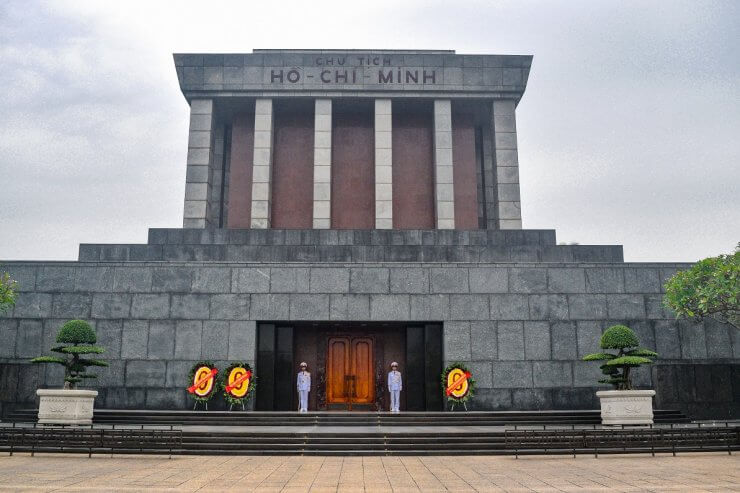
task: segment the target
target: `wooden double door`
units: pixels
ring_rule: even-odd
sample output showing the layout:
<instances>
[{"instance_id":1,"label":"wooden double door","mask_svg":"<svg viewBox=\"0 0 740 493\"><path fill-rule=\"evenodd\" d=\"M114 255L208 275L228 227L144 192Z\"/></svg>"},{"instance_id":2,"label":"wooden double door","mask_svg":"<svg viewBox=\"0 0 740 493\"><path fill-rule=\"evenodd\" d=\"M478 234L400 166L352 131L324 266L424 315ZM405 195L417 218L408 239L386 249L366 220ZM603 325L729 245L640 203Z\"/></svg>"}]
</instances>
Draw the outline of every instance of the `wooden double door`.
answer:
<instances>
[{"instance_id":1,"label":"wooden double door","mask_svg":"<svg viewBox=\"0 0 740 493\"><path fill-rule=\"evenodd\" d=\"M331 336L328 340L328 346L326 356L326 405L332 405L345 404L349 410L354 405L364 406L373 404L375 399L374 341L372 337Z\"/></svg>"}]
</instances>

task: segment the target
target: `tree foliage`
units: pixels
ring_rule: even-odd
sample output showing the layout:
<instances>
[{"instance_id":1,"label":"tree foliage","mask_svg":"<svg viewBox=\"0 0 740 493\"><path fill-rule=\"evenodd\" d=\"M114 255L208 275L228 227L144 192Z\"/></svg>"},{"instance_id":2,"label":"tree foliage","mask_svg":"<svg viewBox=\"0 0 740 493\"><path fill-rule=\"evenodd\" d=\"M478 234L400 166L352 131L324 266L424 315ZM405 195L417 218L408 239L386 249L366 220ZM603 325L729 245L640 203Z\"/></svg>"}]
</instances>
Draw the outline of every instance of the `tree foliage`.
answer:
<instances>
[{"instance_id":1,"label":"tree foliage","mask_svg":"<svg viewBox=\"0 0 740 493\"><path fill-rule=\"evenodd\" d=\"M617 349L617 354L603 352L590 354L583 357L583 361L605 361L600 367L605 377L598 382L614 385L615 390L632 390L631 369L644 364L651 364L658 355L653 351L643 348L639 348L639 341L633 330L623 325L616 325L607 329L601 337L600 344L601 349Z\"/></svg>"},{"instance_id":2,"label":"tree foliage","mask_svg":"<svg viewBox=\"0 0 740 493\"><path fill-rule=\"evenodd\" d=\"M97 378L94 374L87 373L87 368L91 366L103 367L108 366L108 362L95 358L85 357L85 355L104 353L104 348L95 345L97 338L95 332L87 322L80 320L71 320L64 324L60 329L57 335L56 342L62 344L51 348L52 352L59 353L63 356L44 356L31 359L32 363L54 363L62 365L65 369L64 388L73 389L84 379Z\"/></svg>"},{"instance_id":3,"label":"tree foliage","mask_svg":"<svg viewBox=\"0 0 740 493\"><path fill-rule=\"evenodd\" d=\"M664 305L674 311L678 318L699 318L710 317L724 323L728 323L740 329L740 242L733 254L707 258L696 263L690 269L678 272L665 283L665 290Z\"/></svg>"},{"instance_id":4,"label":"tree foliage","mask_svg":"<svg viewBox=\"0 0 740 493\"><path fill-rule=\"evenodd\" d=\"M15 303L16 297L17 282L13 280L7 272L5 273L0 273L0 314L2 314L9 310Z\"/></svg>"}]
</instances>

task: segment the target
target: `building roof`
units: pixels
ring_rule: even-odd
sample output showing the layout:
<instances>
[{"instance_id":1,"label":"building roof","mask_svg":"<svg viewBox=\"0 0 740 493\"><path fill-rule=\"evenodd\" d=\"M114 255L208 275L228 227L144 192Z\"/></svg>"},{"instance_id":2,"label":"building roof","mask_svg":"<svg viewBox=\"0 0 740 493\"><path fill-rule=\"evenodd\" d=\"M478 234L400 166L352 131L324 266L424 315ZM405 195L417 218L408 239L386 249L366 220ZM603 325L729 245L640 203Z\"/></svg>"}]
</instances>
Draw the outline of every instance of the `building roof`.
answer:
<instances>
[{"instance_id":1,"label":"building roof","mask_svg":"<svg viewBox=\"0 0 740 493\"><path fill-rule=\"evenodd\" d=\"M194 97L227 97L242 96L265 97L302 96L325 97L406 97L484 98L513 99L518 102L525 90L532 59L532 55L489 55L457 54L452 50L314 50L307 49L285 50L258 49L250 53L173 54L181 90L188 100Z\"/></svg>"}]
</instances>

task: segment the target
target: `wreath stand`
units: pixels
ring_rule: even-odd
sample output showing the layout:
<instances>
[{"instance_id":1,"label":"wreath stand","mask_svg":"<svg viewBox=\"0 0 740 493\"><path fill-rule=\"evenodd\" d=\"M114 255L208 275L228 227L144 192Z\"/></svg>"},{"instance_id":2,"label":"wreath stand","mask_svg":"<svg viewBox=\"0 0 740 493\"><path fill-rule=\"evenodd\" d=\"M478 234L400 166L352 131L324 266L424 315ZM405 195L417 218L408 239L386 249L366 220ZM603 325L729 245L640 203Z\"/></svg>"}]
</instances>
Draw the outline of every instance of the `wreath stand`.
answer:
<instances>
[{"instance_id":1,"label":"wreath stand","mask_svg":"<svg viewBox=\"0 0 740 493\"><path fill-rule=\"evenodd\" d=\"M468 412L467 405L467 401L473 396L475 387L475 382L469 369L461 363L456 362L449 365L441 374L441 383L443 398L447 401L450 412L454 412L457 405L461 404L465 412Z\"/></svg>"},{"instance_id":2,"label":"wreath stand","mask_svg":"<svg viewBox=\"0 0 740 493\"><path fill-rule=\"evenodd\" d=\"M453 412L455 411L455 406L456 402L453 402L451 405L450 411ZM462 403L463 407L466 412L468 411L467 408L466 403L464 400Z\"/></svg>"},{"instance_id":3,"label":"wreath stand","mask_svg":"<svg viewBox=\"0 0 740 493\"><path fill-rule=\"evenodd\" d=\"M239 361L240 362L232 362L223 373L218 384L223 396L229 404L228 411L233 411L234 407L241 405L241 411L247 411L246 404L254 390L256 377L254 375L252 369L248 363ZM232 390L239 388L243 390L244 384L248 385L246 391L240 395L236 395L232 394Z\"/></svg>"},{"instance_id":4,"label":"wreath stand","mask_svg":"<svg viewBox=\"0 0 740 493\"><path fill-rule=\"evenodd\" d=\"M205 411L208 411L208 401L213 397L217 382L217 376L219 372L213 362L209 361L199 361L192 367L189 377L191 384L187 389L189 393L194 399L194 404L193 411L198 410L198 404L202 402Z\"/></svg>"}]
</instances>

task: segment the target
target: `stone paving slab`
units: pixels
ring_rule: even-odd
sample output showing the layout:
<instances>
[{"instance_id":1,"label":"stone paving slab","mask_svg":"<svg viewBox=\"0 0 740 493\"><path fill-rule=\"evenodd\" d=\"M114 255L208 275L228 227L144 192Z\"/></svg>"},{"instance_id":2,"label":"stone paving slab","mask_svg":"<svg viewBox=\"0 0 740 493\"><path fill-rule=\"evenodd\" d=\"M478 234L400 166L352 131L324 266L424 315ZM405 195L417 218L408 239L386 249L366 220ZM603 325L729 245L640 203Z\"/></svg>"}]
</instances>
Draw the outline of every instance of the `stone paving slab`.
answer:
<instances>
[{"instance_id":1,"label":"stone paving slab","mask_svg":"<svg viewBox=\"0 0 740 493\"><path fill-rule=\"evenodd\" d=\"M469 492L593 492L598 491L647 492L681 491L699 492L740 491L740 457L722 454L705 453L670 456L605 456L598 458L529 457L525 458L452 456L446 457L254 457L194 456L171 458L144 456L85 457L69 455L21 454L0 457L0 491L145 491L340 492L435 492L440 491Z\"/></svg>"}]
</instances>

